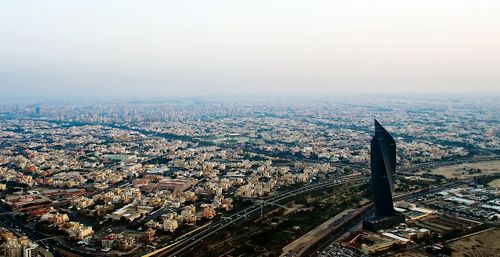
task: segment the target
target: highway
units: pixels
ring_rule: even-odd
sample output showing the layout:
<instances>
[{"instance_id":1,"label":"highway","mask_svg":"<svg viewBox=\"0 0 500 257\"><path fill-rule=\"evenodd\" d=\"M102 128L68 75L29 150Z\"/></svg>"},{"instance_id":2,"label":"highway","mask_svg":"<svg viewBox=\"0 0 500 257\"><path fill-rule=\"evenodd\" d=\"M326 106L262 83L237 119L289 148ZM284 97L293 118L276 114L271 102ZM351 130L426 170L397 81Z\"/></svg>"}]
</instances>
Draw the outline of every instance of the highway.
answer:
<instances>
[{"instance_id":1,"label":"highway","mask_svg":"<svg viewBox=\"0 0 500 257\"><path fill-rule=\"evenodd\" d=\"M238 212L218 221L209 223L207 225L185 234L165 244L160 249L144 256L164 256L168 255L179 256L200 242L209 237L232 225L245 221L250 215L254 215L260 212L261 207L260 203L253 203L252 206L246 208ZM80 256L96 256L96 254L80 250L64 244L58 240L36 230L28 227L19 220L15 218L13 214L8 214L9 211L0 206L0 218L0 223L13 230L28 236L42 246L49 249L56 257L63 256L55 250L58 248L70 253ZM278 194L265 198L264 207L290 199L300 194L346 184L363 181L367 178L359 176L347 178L337 177L324 181L307 184L302 187ZM498 156L465 159L460 159L449 161L439 161L419 164L407 169L398 170L398 175L413 175L416 170L427 168L431 168L467 162L494 160L498 159ZM205 145L214 145L214 143L209 141L205 141L187 136L180 136L172 134L154 132L123 126L108 124L106 126L140 132L146 135L167 138L173 140L180 140L198 143ZM256 147L248 146L245 149L246 152L251 152L298 161L320 163L324 163L324 160L316 160L294 155L280 154L261 150ZM337 163L332 165L338 167L349 167L368 171L368 166L352 164ZM128 178L112 186L112 187L122 187L129 186L133 178ZM105 190L95 190L87 193L87 197L91 197L96 194L109 190L109 188ZM92 125L89 123L68 123L69 126ZM61 124L66 122L54 121L48 121ZM229 147L223 144L218 146L222 148ZM159 211L155 216L162 214Z\"/></svg>"},{"instance_id":2,"label":"highway","mask_svg":"<svg viewBox=\"0 0 500 257\"><path fill-rule=\"evenodd\" d=\"M223 220L211 225L197 234L186 238L182 237L170 242L163 248L159 250L152 255L144 255L147 256L181 256L186 251L190 249L204 239L216 233L229 226L245 220L248 216L260 211L260 204L254 204L254 205L230 216ZM323 189L337 185L341 185L367 179L367 177L357 176L356 177L346 178L341 177L335 178L325 181L307 185L301 188L275 195L265 199L269 203L264 203L264 207L307 192ZM400 195L395 197L395 201L407 199L424 195L424 194L442 190L443 187L449 187L463 182L454 182L435 188L405 195ZM436 163L432 163L430 167L436 167ZM444 166L449 165L449 163L445 163Z\"/></svg>"},{"instance_id":3,"label":"highway","mask_svg":"<svg viewBox=\"0 0 500 257\"><path fill-rule=\"evenodd\" d=\"M249 216L260 212L261 205L257 203L254 204L222 220L209 225L206 229L201 230L195 235L187 237L182 237L178 238L162 248L154 252L150 255L144 255L147 256L181 256L184 252L205 239L227 227L246 220ZM351 183L364 181L367 177L357 176L356 177L344 178L338 177L325 181L307 185L306 186L282 193L266 198L266 202L263 203L263 207L265 207L310 191L314 191L334 186L338 186Z\"/></svg>"},{"instance_id":4,"label":"highway","mask_svg":"<svg viewBox=\"0 0 500 257\"><path fill-rule=\"evenodd\" d=\"M195 231L190 232L167 243L157 250L143 256L165 256L169 255L176 256L182 255L186 251L204 239L216 233L229 226L246 220L249 216L259 212L261 207L260 203L254 203L253 205L219 221L212 223ZM34 240L44 240L38 243L50 250L57 257L61 255L56 252L54 248L59 248L65 251L80 256L97 256L94 254L85 252L62 243L55 239L44 239L44 238L50 237L39 232L26 227L24 224L11 215L7 214L9 211L0 206L0 212L6 215L0 215L0 219L5 225L13 230L20 230L25 234ZM276 195L265 198L267 202L262 205L265 207L307 192L313 191L353 182L362 181L368 177L359 176L347 177L341 177L331 178L325 181L317 182L305 185L303 187L280 193ZM461 160L456 162L439 162L427 163L408 169L398 171L399 174L410 174L418 169L428 168L455 164L465 161ZM112 186L115 187L121 187L129 185L130 180L125 180ZM494 157L474 159L468 161L482 161L494 159L499 159ZM87 194L91 196L99 191L94 191Z\"/></svg>"}]
</instances>

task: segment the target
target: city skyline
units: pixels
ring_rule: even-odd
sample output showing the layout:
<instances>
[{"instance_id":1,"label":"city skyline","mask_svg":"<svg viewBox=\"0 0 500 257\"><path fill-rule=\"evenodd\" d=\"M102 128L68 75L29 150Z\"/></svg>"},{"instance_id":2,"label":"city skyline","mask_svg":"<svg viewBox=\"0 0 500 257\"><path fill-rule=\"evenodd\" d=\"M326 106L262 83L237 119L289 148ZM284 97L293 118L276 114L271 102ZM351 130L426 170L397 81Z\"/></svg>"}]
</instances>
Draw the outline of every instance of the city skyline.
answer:
<instances>
[{"instance_id":1,"label":"city skyline","mask_svg":"<svg viewBox=\"0 0 500 257\"><path fill-rule=\"evenodd\" d=\"M500 178L499 167L498 101L380 99L373 101L358 99L304 101L301 97L270 101L255 99L225 101L189 99L184 101L153 102L28 104L0 104L0 187L1 203L0 249L16 257L36 256L59 257L68 252L80 256L216 256L231 251L233 256L254 256L254 245L259 246L261 254L277 256L307 256L306 252L316 252L315 256L365 257L381 252L389 254L423 253L431 249L437 254L469 251L447 241L450 237L476 235L488 239L473 251L490 252L499 230L494 229L500 218L498 195ZM386 130L377 123L373 137L373 117L383 122ZM443 244L447 249L436 249L434 244ZM389 180L397 162L398 172ZM481 234L473 233L486 228Z\"/></svg>"},{"instance_id":2,"label":"city skyline","mask_svg":"<svg viewBox=\"0 0 500 257\"><path fill-rule=\"evenodd\" d=\"M3 1L0 10L0 246L0 256L11 257L121 257L204 256L355 257L388 256L402 257L485 256L500 252L500 72L500 0L411 0L313 0L145 0L68 1L58 0Z\"/></svg>"}]
</instances>

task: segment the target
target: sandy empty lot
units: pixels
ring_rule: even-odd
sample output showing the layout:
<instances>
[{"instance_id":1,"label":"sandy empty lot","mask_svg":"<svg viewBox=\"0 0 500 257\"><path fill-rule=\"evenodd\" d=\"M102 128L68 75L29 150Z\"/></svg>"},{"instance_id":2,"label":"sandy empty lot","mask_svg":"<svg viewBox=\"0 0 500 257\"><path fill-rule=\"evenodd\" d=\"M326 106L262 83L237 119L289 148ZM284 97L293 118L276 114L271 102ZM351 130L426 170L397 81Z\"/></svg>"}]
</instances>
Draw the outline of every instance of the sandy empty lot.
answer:
<instances>
[{"instance_id":1,"label":"sandy empty lot","mask_svg":"<svg viewBox=\"0 0 500 257\"><path fill-rule=\"evenodd\" d=\"M471 236L465 237L452 242L447 245L453 250L452 257L495 257L500 256L500 229L493 229L476 234Z\"/></svg>"},{"instance_id":2,"label":"sandy empty lot","mask_svg":"<svg viewBox=\"0 0 500 257\"><path fill-rule=\"evenodd\" d=\"M500 188L500 179L496 179L494 180L488 184L490 187Z\"/></svg>"},{"instance_id":3,"label":"sandy empty lot","mask_svg":"<svg viewBox=\"0 0 500 257\"><path fill-rule=\"evenodd\" d=\"M468 178L476 176L487 175L496 173L500 173L500 160L493 161L488 161L482 162L461 164L442 167L437 168L432 170L431 173L445 176L447 178L456 178L461 179ZM474 173L470 171L474 169L479 169L482 171L479 173Z\"/></svg>"}]
</instances>

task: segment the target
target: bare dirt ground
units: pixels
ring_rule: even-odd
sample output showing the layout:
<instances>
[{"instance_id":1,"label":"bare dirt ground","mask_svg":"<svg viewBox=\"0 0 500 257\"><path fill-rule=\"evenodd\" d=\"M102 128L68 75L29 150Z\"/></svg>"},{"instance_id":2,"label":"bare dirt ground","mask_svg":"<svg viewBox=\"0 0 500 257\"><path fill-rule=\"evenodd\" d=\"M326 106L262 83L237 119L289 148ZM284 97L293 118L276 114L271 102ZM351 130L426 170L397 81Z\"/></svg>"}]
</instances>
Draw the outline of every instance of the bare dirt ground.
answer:
<instances>
[{"instance_id":1,"label":"bare dirt ground","mask_svg":"<svg viewBox=\"0 0 500 257\"><path fill-rule=\"evenodd\" d=\"M461 179L475 177L475 176L490 175L496 173L500 173L500 160L493 161L489 161L473 163L468 163L448 166L436 168L431 171L432 174L442 175L450 179L454 178ZM478 169L481 172L477 172Z\"/></svg>"},{"instance_id":2,"label":"bare dirt ground","mask_svg":"<svg viewBox=\"0 0 500 257\"><path fill-rule=\"evenodd\" d=\"M490 187L500 188L500 179L496 179L494 180L488 184Z\"/></svg>"},{"instance_id":3,"label":"bare dirt ground","mask_svg":"<svg viewBox=\"0 0 500 257\"><path fill-rule=\"evenodd\" d=\"M285 209L287 210L282 214L286 216L287 215L297 211L298 210L304 206L301 204L295 204L295 203L291 205L292 206L287 208L289 209Z\"/></svg>"},{"instance_id":4,"label":"bare dirt ground","mask_svg":"<svg viewBox=\"0 0 500 257\"><path fill-rule=\"evenodd\" d=\"M463 237L460 239L452 242L447 245L453 250L452 257L496 257L500 256L500 229L496 228L498 229L489 230L476 234L469 236Z\"/></svg>"}]
</instances>

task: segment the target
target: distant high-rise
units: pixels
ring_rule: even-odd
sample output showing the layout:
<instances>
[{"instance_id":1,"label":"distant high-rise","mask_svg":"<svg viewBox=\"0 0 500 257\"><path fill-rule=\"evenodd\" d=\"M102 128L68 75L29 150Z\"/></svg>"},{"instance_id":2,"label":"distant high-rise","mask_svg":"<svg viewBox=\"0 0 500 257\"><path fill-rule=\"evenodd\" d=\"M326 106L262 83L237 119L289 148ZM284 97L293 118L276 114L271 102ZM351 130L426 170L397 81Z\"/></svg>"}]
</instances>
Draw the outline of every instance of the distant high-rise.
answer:
<instances>
[{"instance_id":1,"label":"distant high-rise","mask_svg":"<svg viewBox=\"0 0 500 257\"><path fill-rule=\"evenodd\" d=\"M394 209L392 196L394 187L394 179L393 181L396 165L396 142L392 137L380 124L376 119L375 122L375 134L371 141L371 176L372 190L375 208L375 215L366 220L363 225L365 229L374 230L389 228L401 222L404 222L404 216L397 213Z\"/></svg>"}]
</instances>

